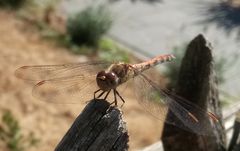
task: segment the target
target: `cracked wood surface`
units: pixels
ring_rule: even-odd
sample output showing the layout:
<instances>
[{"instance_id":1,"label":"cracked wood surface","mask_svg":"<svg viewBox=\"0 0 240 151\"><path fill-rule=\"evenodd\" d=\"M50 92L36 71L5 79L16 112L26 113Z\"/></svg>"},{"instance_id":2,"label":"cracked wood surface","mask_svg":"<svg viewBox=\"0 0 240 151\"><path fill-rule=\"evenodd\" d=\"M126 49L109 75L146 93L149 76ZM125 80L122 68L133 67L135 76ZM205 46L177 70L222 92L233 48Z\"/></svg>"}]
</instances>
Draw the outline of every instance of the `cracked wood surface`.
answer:
<instances>
[{"instance_id":1,"label":"cracked wood surface","mask_svg":"<svg viewBox=\"0 0 240 151\"><path fill-rule=\"evenodd\" d=\"M219 122L214 124L209 121L206 127L214 134L213 136L203 135L199 135L191 133L165 123L162 139L164 148L165 151L176 151L174 150L183 151L189 150L194 151L225 151L225 133L222 122L222 115L218 96L217 83L215 75L213 69L213 63L212 48L209 42L205 38L204 36L200 34L193 39L188 46L186 53L182 61L180 72L178 77L178 81L176 87L176 93L186 99L197 105L204 110L208 110L206 109L209 108L219 117Z\"/></svg>"},{"instance_id":2,"label":"cracked wood surface","mask_svg":"<svg viewBox=\"0 0 240 151\"><path fill-rule=\"evenodd\" d=\"M97 151L95 150L102 151L126 151L128 148L128 133L126 128L125 123L122 119L122 115L120 110L116 107L112 107L108 102L104 100L97 99L95 100L91 100L82 112L77 118L74 122L71 127L65 135L57 146L55 151Z\"/></svg>"}]
</instances>

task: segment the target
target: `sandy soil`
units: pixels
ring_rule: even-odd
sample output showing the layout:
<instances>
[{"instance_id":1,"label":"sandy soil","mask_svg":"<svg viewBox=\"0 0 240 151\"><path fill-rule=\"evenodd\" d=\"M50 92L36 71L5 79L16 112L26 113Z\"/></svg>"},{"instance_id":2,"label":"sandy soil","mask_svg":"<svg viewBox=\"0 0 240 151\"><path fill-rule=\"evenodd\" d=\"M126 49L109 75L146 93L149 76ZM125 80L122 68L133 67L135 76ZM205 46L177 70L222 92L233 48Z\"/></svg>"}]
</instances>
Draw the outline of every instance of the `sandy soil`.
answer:
<instances>
[{"instance_id":1,"label":"sandy soil","mask_svg":"<svg viewBox=\"0 0 240 151\"><path fill-rule=\"evenodd\" d=\"M0 117L2 114L4 109L8 109L12 111L14 115L19 121L24 134L31 132L32 130L40 141L36 147L29 149L29 151L47 151L54 150L54 148L61 139L79 113L85 105L84 103L79 103L79 105L73 105L69 104L65 105L54 104L40 101L31 95L31 90L32 86L14 76L14 71L19 67L24 65L45 64L57 64L69 62L77 62L85 59L87 57L81 56L77 56L72 54L64 48L63 48L40 38L37 32L28 25L15 17L15 15L10 12L0 11L0 92ZM134 150L150 144L158 140L161 132L162 122L144 112L135 100L131 96L129 91L129 94L127 98L125 96L126 103L123 108L124 116L125 122L126 120L130 136L130 150ZM1 149L4 146L0 146Z\"/></svg>"}]
</instances>

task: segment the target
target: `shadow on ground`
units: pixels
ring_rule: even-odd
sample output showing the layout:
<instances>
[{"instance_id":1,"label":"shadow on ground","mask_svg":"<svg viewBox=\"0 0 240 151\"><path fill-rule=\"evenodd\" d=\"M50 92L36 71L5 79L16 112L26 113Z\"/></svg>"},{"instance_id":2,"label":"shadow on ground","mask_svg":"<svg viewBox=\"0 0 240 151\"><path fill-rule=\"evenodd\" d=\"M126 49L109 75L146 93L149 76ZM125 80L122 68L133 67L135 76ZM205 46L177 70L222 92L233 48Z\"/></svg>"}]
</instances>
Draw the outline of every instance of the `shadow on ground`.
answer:
<instances>
[{"instance_id":1,"label":"shadow on ground","mask_svg":"<svg viewBox=\"0 0 240 151\"><path fill-rule=\"evenodd\" d=\"M236 7L232 6L228 3L226 2L222 2L224 3L219 3L211 5L204 5L207 6L207 10L201 14L207 17L206 18L203 22L204 23L216 23L219 28L223 28L227 32L229 33L230 32L234 29L239 28L238 33L240 39L240 6Z\"/></svg>"}]
</instances>

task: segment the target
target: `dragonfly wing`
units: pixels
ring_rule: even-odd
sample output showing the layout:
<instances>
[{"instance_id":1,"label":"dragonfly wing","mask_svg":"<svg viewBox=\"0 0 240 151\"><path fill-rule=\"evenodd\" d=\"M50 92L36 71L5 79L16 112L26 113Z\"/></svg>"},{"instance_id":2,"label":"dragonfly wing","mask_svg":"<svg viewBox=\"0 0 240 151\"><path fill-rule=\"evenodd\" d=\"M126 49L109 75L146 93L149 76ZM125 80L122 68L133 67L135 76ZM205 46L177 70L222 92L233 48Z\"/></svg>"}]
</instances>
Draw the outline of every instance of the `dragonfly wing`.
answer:
<instances>
[{"instance_id":1,"label":"dragonfly wing","mask_svg":"<svg viewBox=\"0 0 240 151\"><path fill-rule=\"evenodd\" d=\"M95 76L94 75L90 76L85 76L77 75L79 76L75 76L64 78L59 78L47 80L44 80L36 84L33 89L32 93L33 95L41 100L48 102L57 103L74 103L85 102L90 100L93 99L93 94L98 88L96 82Z\"/></svg>"},{"instance_id":2,"label":"dragonfly wing","mask_svg":"<svg viewBox=\"0 0 240 151\"><path fill-rule=\"evenodd\" d=\"M168 110L167 104L162 100L164 100L163 96L159 95L159 93L155 88L151 86L147 80L139 75L140 76L134 77L134 85L135 95L138 101L138 102L143 108L146 111L156 118L160 120L164 121L167 114Z\"/></svg>"},{"instance_id":3,"label":"dragonfly wing","mask_svg":"<svg viewBox=\"0 0 240 151\"><path fill-rule=\"evenodd\" d=\"M46 65L28 66L24 66L20 68L15 71L15 75L20 78L29 81L33 81L34 83L38 82L34 87L32 92L33 96L34 96L48 102L59 103L74 103L78 102L82 100L87 101L93 98L93 93L98 89L95 78L97 73L102 70L104 70L110 65L109 63L97 61L97 62L74 63L70 64L56 65Z\"/></svg>"},{"instance_id":4,"label":"dragonfly wing","mask_svg":"<svg viewBox=\"0 0 240 151\"><path fill-rule=\"evenodd\" d=\"M52 79L59 78L67 77L76 76L93 75L97 73L98 71L106 69L110 64L105 62L95 61L97 62L74 63L70 64L54 65L44 65L28 66L24 66L19 68L15 71L15 75L19 78L30 81L35 81L39 82L39 81Z\"/></svg>"},{"instance_id":5,"label":"dragonfly wing","mask_svg":"<svg viewBox=\"0 0 240 151\"><path fill-rule=\"evenodd\" d=\"M144 75L143 74L138 76L136 82L138 86L141 85L140 89L141 93L137 92L138 96L140 93L140 96L138 100L139 102L144 108L147 111L155 117L161 120L163 120L167 123L171 124L183 129L197 134L204 135L213 135L210 128L210 120L212 117L213 121L217 122L217 119L215 115L202 109L190 102L182 98L172 94L160 88L154 83ZM164 119L168 113L168 118Z\"/></svg>"}]
</instances>

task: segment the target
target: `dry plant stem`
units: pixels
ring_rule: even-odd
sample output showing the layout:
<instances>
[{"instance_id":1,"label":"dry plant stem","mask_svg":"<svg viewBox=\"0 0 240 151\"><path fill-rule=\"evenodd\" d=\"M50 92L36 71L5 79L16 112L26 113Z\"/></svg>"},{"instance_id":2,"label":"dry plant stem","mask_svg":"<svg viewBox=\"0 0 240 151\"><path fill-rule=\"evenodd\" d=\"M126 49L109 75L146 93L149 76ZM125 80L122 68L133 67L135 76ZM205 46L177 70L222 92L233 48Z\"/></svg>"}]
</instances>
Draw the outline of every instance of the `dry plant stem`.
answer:
<instances>
[{"instance_id":1,"label":"dry plant stem","mask_svg":"<svg viewBox=\"0 0 240 151\"><path fill-rule=\"evenodd\" d=\"M90 102L76 119L71 127L57 146L55 151L97 151L95 150L102 151L128 151L128 133L120 111L117 107L112 107L107 101L99 99L95 99L90 101Z\"/></svg>"},{"instance_id":2,"label":"dry plant stem","mask_svg":"<svg viewBox=\"0 0 240 151\"><path fill-rule=\"evenodd\" d=\"M228 151L233 151L240 150L237 148L240 148L240 110L239 110L236 115L236 117L233 127L233 134L232 134L230 142L228 147Z\"/></svg>"}]
</instances>

